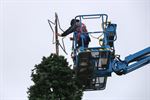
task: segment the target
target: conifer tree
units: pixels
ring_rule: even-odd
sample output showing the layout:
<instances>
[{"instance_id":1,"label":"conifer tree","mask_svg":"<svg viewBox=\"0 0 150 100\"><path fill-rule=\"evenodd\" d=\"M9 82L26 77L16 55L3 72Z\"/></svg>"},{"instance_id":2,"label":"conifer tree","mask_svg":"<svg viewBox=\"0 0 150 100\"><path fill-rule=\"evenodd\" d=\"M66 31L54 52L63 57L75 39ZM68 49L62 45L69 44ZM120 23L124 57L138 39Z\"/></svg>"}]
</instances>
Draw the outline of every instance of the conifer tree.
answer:
<instances>
[{"instance_id":1,"label":"conifer tree","mask_svg":"<svg viewBox=\"0 0 150 100\"><path fill-rule=\"evenodd\" d=\"M35 67L32 71L31 78L34 83L28 90L28 96L29 100L81 100L83 94L83 90L82 86L78 80L79 79L75 78L73 72L70 68L71 66L68 65L67 59L66 59L62 56L58 56L54 54L52 54L48 57L43 57L41 63L37 65L35 65Z\"/></svg>"}]
</instances>

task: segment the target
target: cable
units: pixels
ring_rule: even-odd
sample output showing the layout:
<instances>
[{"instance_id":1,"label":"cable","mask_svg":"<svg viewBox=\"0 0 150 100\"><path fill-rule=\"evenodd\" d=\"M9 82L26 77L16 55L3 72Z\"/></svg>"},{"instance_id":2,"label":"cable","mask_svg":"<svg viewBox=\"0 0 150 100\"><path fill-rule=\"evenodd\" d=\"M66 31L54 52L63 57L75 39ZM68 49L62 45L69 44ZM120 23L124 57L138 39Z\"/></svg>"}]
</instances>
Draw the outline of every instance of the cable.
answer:
<instances>
[{"instance_id":1,"label":"cable","mask_svg":"<svg viewBox=\"0 0 150 100\"><path fill-rule=\"evenodd\" d=\"M102 46L102 43L100 43L104 41L101 40L101 38L104 34L103 32L100 36L96 37L90 34L91 37L95 39L98 39L99 41L99 45Z\"/></svg>"},{"instance_id":2,"label":"cable","mask_svg":"<svg viewBox=\"0 0 150 100\"><path fill-rule=\"evenodd\" d=\"M55 33L51 24L55 25L55 23L49 20L48 21L48 22L53 34L52 43L55 44L54 39L54 33Z\"/></svg>"}]
</instances>

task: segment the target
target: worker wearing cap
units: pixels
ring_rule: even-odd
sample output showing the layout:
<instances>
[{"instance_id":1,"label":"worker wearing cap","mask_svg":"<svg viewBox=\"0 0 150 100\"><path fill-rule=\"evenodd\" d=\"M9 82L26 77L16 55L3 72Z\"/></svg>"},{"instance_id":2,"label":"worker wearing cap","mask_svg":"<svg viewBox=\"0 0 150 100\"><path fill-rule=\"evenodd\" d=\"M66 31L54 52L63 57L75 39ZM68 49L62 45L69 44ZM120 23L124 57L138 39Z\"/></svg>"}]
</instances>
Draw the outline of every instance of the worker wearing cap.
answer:
<instances>
[{"instance_id":1,"label":"worker wearing cap","mask_svg":"<svg viewBox=\"0 0 150 100\"><path fill-rule=\"evenodd\" d=\"M78 47L82 46L81 35L81 33L85 33L87 34L84 34L84 35L86 39L86 41L84 41L84 47L88 47L90 40L91 42L89 35L88 36L86 27L83 23L79 23L81 22L77 19L72 19L70 23L71 26L65 31L63 32L65 33L59 34L58 32L58 36L62 36L63 37L68 35L73 32L76 32L77 33L76 37L77 36Z\"/></svg>"}]
</instances>

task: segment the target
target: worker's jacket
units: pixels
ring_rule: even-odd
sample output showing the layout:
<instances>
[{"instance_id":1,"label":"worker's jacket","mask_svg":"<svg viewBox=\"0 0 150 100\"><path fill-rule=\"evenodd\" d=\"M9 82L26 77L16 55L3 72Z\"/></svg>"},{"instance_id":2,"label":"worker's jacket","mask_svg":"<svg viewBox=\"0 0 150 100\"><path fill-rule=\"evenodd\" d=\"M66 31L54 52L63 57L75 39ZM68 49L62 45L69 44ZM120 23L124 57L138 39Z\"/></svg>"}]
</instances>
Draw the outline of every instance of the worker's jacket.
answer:
<instances>
[{"instance_id":1,"label":"worker's jacket","mask_svg":"<svg viewBox=\"0 0 150 100\"><path fill-rule=\"evenodd\" d=\"M90 41L91 41L89 36L87 32L86 26L82 23L80 25L80 22L77 22L77 23L69 27L62 35L62 36L66 36L71 33L74 32L76 33L77 40L78 44L78 46L81 46L82 44L82 40L83 38L84 39L84 43L85 47L87 47ZM82 38L80 37L82 36Z\"/></svg>"}]
</instances>

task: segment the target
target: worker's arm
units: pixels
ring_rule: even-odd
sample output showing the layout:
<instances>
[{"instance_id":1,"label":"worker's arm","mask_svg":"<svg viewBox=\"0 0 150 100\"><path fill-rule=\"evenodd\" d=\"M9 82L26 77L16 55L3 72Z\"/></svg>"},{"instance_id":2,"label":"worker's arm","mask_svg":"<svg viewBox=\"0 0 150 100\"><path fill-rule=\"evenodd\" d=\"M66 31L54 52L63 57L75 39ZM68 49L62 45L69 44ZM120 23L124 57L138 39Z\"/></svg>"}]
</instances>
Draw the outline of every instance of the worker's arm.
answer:
<instances>
[{"instance_id":1,"label":"worker's arm","mask_svg":"<svg viewBox=\"0 0 150 100\"><path fill-rule=\"evenodd\" d=\"M59 33L58 36L62 36L62 37L66 36L71 33L75 31L76 27L75 25L71 26L65 31L65 32L60 35Z\"/></svg>"}]
</instances>

